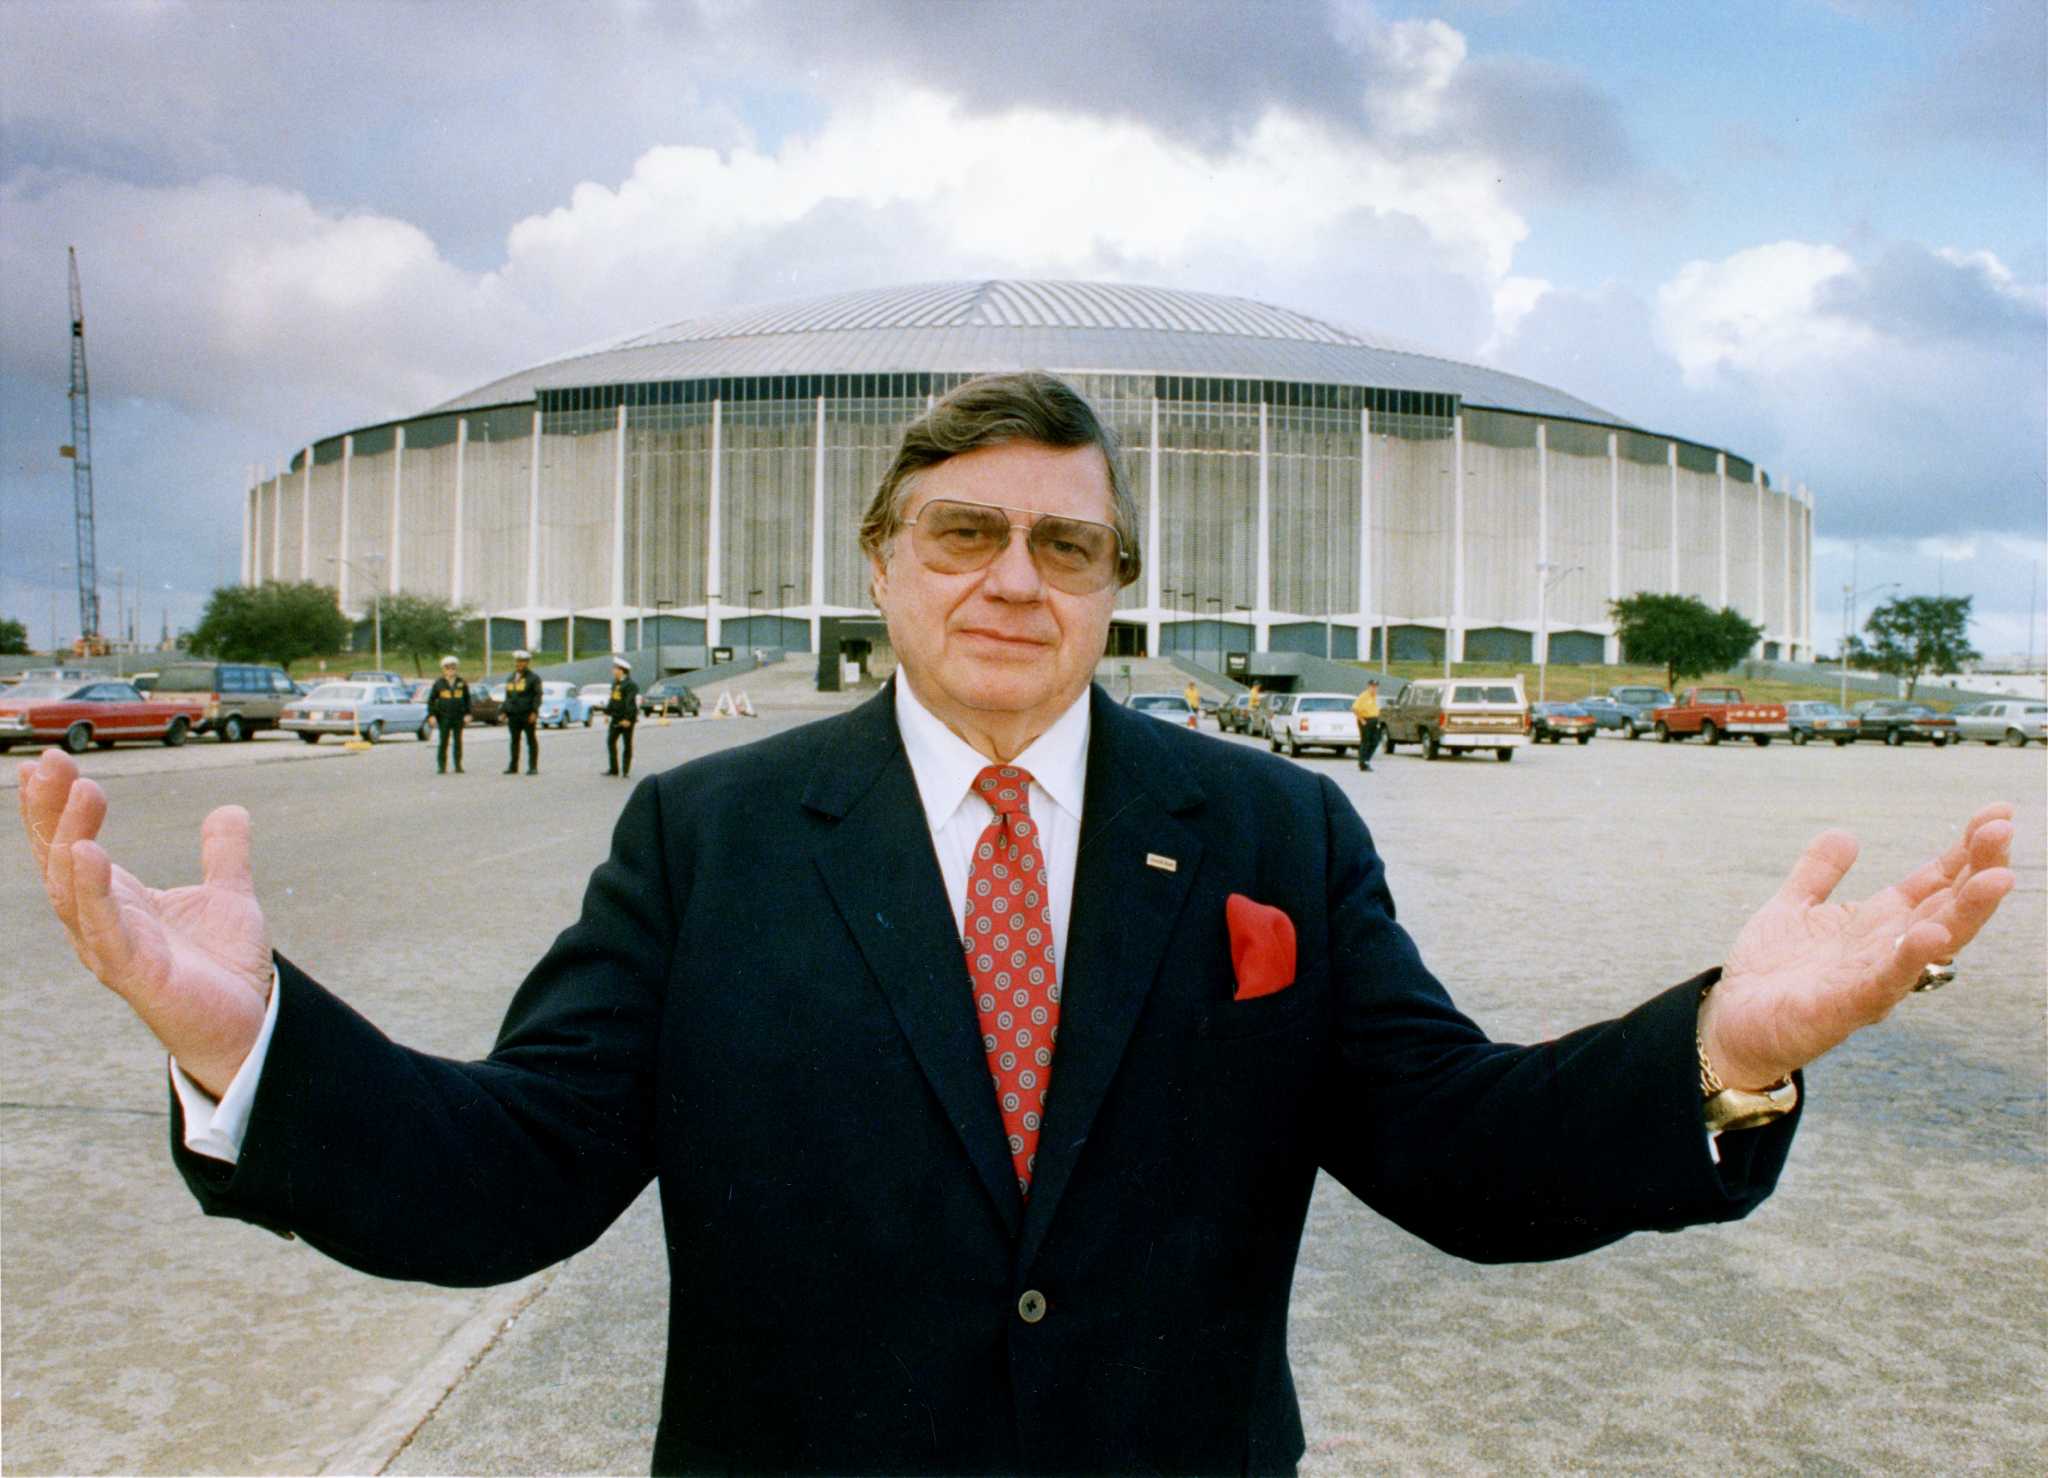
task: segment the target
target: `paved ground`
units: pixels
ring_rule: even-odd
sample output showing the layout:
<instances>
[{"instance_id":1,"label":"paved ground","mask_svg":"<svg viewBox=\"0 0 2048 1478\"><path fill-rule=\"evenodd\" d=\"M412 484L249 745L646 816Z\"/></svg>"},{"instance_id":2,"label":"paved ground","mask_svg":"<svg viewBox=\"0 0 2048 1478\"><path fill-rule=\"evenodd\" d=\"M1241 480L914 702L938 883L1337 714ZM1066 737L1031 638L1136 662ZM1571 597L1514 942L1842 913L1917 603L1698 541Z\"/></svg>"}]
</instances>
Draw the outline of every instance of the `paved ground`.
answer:
<instances>
[{"instance_id":1,"label":"paved ground","mask_svg":"<svg viewBox=\"0 0 2048 1478\"><path fill-rule=\"evenodd\" d=\"M1712 961L1808 834L1846 819L1867 842L1852 888L1905 871L1981 798L2019 802L2021 889L1949 992L1913 1001L1811 1076L1808 1121L1778 1196L1741 1226L1633 1240L1570 1264L1480 1268L1442 1257L1325 1186L1316 1202L1297 1280L1291 1343L1311 1446L1304 1472L1559 1471L2039 1472L2048 1429L2048 1134L2043 1041L2048 924L2042 829L2048 777L2040 751L1663 747L1609 740L1494 761L1383 760L1371 775L1316 757L1359 804L1387 855L1402 915L1467 1008L1500 1037L1542 1038L1627 1005ZM0 1314L4 1314L3 1459L7 1472L644 1472L658 1390L666 1286L651 1196L588 1252L526 1283L479 1293L373 1282L265 1233L200 1218L166 1161L162 1063L142 1029L74 963L11 840L0 856ZM233 798L255 813L258 875L279 945L400 1038L446 1054L482 1051L515 980L572 912L626 789L602 776L602 729L544 735L541 777L500 776L502 731L472 731L470 775L436 780L428 747L396 740L360 756L285 740L87 755L114 801L109 845L147 877L181 881L196 869L196 827L208 808ZM830 708L793 673L743 678L764 718L645 728L638 768L648 772Z\"/></svg>"}]
</instances>

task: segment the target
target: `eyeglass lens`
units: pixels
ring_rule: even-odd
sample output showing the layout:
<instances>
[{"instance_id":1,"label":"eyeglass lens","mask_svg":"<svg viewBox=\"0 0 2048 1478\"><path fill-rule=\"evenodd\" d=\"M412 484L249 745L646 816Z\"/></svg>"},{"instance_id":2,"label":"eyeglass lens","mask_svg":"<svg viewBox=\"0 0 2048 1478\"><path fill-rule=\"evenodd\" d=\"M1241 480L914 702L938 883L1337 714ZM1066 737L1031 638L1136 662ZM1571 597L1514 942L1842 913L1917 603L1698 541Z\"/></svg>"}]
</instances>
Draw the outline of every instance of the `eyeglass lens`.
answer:
<instances>
[{"instance_id":1,"label":"eyeglass lens","mask_svg":"<svg viewBox=\"0 0 2048 1478\"><path fill-rule=\"evenodd\" d=\"M1008 546L1013 525L1006 509L991 505L936 499L924 505L912 523L913 546L925 566L944 573L966 573L986 566ZM1093 521L1044 514L1028 527L1027 544L1042 578L1069 594L1090 594L1107 586L1115 577L1120 541L1112 526Z\"/></svg>"}]
</instances>

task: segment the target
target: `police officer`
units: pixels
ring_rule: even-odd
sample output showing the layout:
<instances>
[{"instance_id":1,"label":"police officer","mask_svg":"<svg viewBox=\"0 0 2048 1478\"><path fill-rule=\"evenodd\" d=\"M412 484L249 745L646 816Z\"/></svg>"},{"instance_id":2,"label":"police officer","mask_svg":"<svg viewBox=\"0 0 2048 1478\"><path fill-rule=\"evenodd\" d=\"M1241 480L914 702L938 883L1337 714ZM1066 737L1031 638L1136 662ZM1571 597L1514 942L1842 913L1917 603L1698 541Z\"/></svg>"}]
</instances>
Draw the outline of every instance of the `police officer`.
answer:
<instances>
[{"instance_id":1,"label":"police officer","mask_svg":"<svg viewBox=\"0 0 2048 1478\"><path fill-rule=\"evenodd\" d=\"M1372 679L1354 701L1352 711L1358 724L1360 739L1358 754L1358 766L1361 771L1371 771L1370 759L1377 750L1385 734L1385 725L1380 716L1378 685L1377 679Z\"/></svg>"},{"instance_id":2,"label":"police officer","mask_svg":"<svg viewBox=\"0 0 2048 1478\"><path fill-rule=\"evenodd\" d=\"M458 659L452 654L441 659L441 675L433 684L428 697L428 713L438 728L437 773L446 773L452 743L455 773L463 773L463 731L470 709L469 688L459 672Z\"/></svg>"},{"instance_id":3,"label":"police officer","mask_svg":"<svg viewBox=\"0 0 2048 1478\"><path fill-rule=\"evenodd\" d=\"M517 773L522 734L527 744L527 774L537 774L538 747L537 742L538 712L542 697L542 680L530 668L531 653L523 648L514 652L515 668L505 681L502 711L509 730L510 751L506 774Z\"/></svg>"},{"instance_id":4,"label":"police officer","mask_svg":"<svg viewBox=\"0 0 2048 1478\"><path fill-rule=\"evenodd\" d=\"M607 775L629 777L633 756L633 737L638 715L639 688L630 675L630 662L622 655L613 655L614 676L605 709L608 719L607 741L608 763ZM623 741L623 761L620 753Z\"/></svg>"}]
</instances>

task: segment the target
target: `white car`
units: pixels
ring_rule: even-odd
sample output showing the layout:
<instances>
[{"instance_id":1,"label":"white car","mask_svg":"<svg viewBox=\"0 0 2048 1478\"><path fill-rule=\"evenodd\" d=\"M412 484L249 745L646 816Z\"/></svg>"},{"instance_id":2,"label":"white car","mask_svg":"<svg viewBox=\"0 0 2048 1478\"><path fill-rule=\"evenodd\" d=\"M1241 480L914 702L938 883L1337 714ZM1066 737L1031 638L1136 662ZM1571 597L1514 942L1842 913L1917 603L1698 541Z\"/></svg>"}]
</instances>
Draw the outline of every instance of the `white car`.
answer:
<instances>
[{"instance_id":1,"label":"white car","mask_svg":"<svg viewBox=\"0 0 2048 1478\"><path fill-rule=\"evenodd\" d=\"M320 685L303 697L294 699L282 709L279 727L298 734L304 743L316 743L325 735L356 736L374 743L386 733L412 732L423 742L432 735L432 726L425 703L413 700L407 688L382 684L335 682Z\"/></svg>"},{"instance_id":2,"label":"white car","mask_svg":"<svg viewBox=\"0 0 2048 1478\"><path fill-rule=\"evenodd\" d=\"M602 716L610 698L612 684L605 682L584 684L577 689L577 696L586 709L585 720L587 726L595 716Z\"/></svg>"},{"instance_id":3,"label":"white car","mask_svg":"<svg viewBox=\"0 0 2048 1478\"><path fill-rule=\"evenodd\" d=\"M1341 756L1348 751L1355 751L1359 741L1359 725L1352 711L1353 695L1329 692L1305 692L1285 695L1288 700L1283 709L1272 714L1268 720L1269 749L1297 757L1307 748L1327 748Z\"/></svg>"},{"instance_id":4,"label":"white car","mask_svg":"<svg viewBox=\"0 0 2048 1478\"><path fill-rule=\"evenodd\" d=\"M1129 697L1127 706L1138 712L1185 727L1198 727L1198 721L1195 711L1182 693L1135 693Z\"/></svg>"},{"instance_id":5,"label":"white car","mask_svg":"<svg viewBox=\"0 0 2048 1478\"><path fill-rule=\"evenodd\" d=\"M1978 740L1987 744L2003 743L2020 748L2033 741L2048 744L2048 702L2021 699L1983 701L1955 711L1957 737L1961 740Z\"/></svg>"}]
</instances>

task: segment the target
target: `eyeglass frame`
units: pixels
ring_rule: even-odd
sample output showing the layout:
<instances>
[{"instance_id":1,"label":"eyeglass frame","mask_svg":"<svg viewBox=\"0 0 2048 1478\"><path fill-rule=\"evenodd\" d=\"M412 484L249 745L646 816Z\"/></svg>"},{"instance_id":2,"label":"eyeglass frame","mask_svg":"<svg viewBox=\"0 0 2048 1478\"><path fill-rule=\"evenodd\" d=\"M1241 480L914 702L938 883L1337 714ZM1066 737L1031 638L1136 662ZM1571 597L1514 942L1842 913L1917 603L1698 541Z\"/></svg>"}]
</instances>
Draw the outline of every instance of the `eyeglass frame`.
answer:
<instances>
[{"instance_id":1,"label":"eyeglass frame","mask_svg":"<svg viewBox=\"0 0 2048 1478\"><path fill-rule=\"evenodd\" d=\"M1124 583L1123 572L1130 552L1114 522L959 497L935 496L920 505L915 514L900 521L900 530L909 535L914 553L916 549L916 527L925 512L940 504L989 509L1007 514L1022 513L1033 515L1029 522L1008 521L1011 532L1025 530L1027 551L1031 551L1030 535L1045 519L1054 518L1073 524L1087 525L1108 531L1115 542L1107 580L1098 589L1120 589ZM935 571L939 573L971 573L986 569L1007 553L1008 541L991 553L986 562L963 571ZM1047 578L1033 551L1033 564L1042 578ZM919 554L919 562L929 569L936 569ZM1067 592L1093 594L1099 591Z\"/></svg>"}]
</instances>

